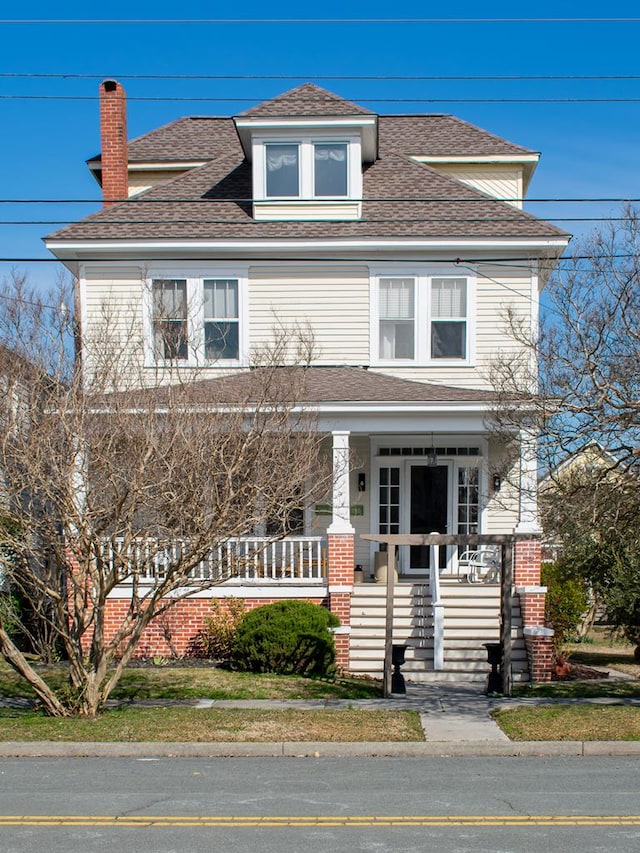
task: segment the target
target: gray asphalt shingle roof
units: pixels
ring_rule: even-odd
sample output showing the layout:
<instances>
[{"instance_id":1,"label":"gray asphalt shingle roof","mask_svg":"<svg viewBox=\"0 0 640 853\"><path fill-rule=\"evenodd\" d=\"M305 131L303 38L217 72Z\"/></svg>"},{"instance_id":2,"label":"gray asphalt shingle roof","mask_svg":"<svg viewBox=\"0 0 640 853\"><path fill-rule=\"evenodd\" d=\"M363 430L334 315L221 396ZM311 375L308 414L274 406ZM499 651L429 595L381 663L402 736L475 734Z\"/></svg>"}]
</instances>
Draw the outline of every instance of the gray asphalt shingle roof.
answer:
<instances>
[{"instance_id":1,"label":"gray asphalt shingle roof","mask_svg":"<svg viewBox=\"0 0 640 853\"><path fill-rule=\"evenodd\" d=\"M488 405L495 399L495 394L489 391L453 387L431 383L407 380L359 367L329 366L323 367L305 367L259 368L211 379L196 380L187 387L190 400L202 404L247 404L261 400L277 400L281 402L317 404L336 402L371 403L433 402L438 403L480 403ZM169 387L136 392L137 401L147 395L157 403L173 393Z\"/></svg>"},{"instance_id":2,"label":"gray asphalt shingle roof","mask_svg":"<svg viewBox=\"0 0 640 853\"><path fill-rule=\"evenodd\" d=\"M530 154L529 150L515 145L452 116L443 115L379 116L379 159L364 169L362 219L357 221L255 221L252 216L252 191L251 166L246 162L231 118L183 118L129 143L131 162L208 160L205 164L129 200L108 207L49 236L58 240L95 239L245 239L427 238L532 238L565 236L565 232L510 205L494 199L406 156L411 153L436 156ZM310 84L305 85L245 112L244 116L291 115L295 107L311 110L331 107L331 114L371 114L353 104Z\"/></svg>"}]
</instances>

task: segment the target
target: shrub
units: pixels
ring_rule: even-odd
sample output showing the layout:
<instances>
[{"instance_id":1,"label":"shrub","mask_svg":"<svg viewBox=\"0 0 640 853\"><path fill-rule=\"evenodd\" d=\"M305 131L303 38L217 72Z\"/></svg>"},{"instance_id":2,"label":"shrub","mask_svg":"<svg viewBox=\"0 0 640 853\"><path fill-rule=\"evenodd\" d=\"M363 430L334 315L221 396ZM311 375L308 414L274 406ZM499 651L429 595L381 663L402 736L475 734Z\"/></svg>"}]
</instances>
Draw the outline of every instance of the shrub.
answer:
<instances>
[{"instance_id":1,"label":"shrub","mask_svg":"<svg viewBox=\"0 0 640 853\"><path fill-rule=\"evenodd\" d=\"M302 601L288 600L259 607L245 615L238 627L234 643L232 661L237 668L248 671L321 676L332 673L335 660L335 645L333 636L329 629L340 625L337 617L321 606Z\"/></svg>"},{"instance_id":2,"label":"shrub","mask_svg":"<svg viewBox=\"0 0 640 853\"><path fill-rule=\"evenodd\" d=\"M204 626L191 641L188 654L195 657L206 658L227 661L231 656L238 626L245 614L246 608L244 600L231 597L224 600L224 604L217 600L212 601L212 614L204 619Z\"/></svg>"},{"instance_id":3,"label":"shrub","mask_svg":"<svg viewBox=\"0 0 640 853\"><path fill-rule=\"evenodd\" d=\"M543 564L541 574L542 584L547 587L545 615L547 623L554 631L554 644L556 652L560 652L563 646L575 636L576 632L589 605L589 595L587 582L575 575L570 567L560 561L555 563Z\"/></svg>"}]
</instances>

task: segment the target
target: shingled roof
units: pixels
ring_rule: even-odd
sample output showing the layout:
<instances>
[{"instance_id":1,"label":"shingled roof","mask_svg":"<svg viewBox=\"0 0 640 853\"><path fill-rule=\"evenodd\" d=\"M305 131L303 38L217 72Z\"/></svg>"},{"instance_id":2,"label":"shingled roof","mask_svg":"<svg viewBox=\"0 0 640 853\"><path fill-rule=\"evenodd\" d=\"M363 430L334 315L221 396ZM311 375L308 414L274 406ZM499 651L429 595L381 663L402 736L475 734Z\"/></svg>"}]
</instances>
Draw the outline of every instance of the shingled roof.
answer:
<instances>
[{"instance_id":1,"label":"shingled roof","mask_svg":"<svg viewBox=\"0 0 640 853\"><path fill-rule=\"evenodd\" d=\"M114 204L81 221L49 235L55 240L110 239L253 239L422 238L550 238L567 236L562 230L411 159L409 155L454 156L529 155L534 153L449 115L379 116L379 158L364 169L362 219L355 221L256 221L252 215L252 178L250 165L246 162L231 118L184 118L128 143L131 162L207 161L203 165L119 204ZM368 111L314 85L306 84L245 112L244 116L294 115L293 109L306 109L305 115L371 115Z\"/></svg>"},{"instance_id":2,"label":"shingled roof","mask_svg":"<svg viewBox=\"0 0 640 853\"><path fill-rule=\"evenodd\" d=\"M362 115L374 115L370 110L340 97L312 83L305 83L247 110L240 114L241 118L262 117L275 117L279 116L294 117Z\"/></svg>"},{"instance_id":3,"label":"shingled roof","mask_svg":"<svg viewBox=\"0 0 640 853\"><path fill-rule=\"evenodd\" d=\"M212 379L198 380L188 385L189 400L200 404L239 405L271 399L284 403L317 405L335 403L404 403L408 402L453 404L478 403L489 406L495 399L495 392L407 380L359 367L337 366L312 367L256 368ZM136 392L136 400L140 403L146 395L156 403L161 403L174 392L170 386Z\"/></svg>"}]
</instances>

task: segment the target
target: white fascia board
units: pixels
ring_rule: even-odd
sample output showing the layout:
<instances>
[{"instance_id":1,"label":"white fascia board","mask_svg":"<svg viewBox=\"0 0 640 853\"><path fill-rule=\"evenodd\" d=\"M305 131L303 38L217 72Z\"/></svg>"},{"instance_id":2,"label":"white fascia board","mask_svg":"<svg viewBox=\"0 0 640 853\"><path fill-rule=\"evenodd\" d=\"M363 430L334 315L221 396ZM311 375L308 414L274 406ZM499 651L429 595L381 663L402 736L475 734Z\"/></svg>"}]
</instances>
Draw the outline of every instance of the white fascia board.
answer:
<instances>
[{"instance_id":1,"label":"white fascia board","mask_svg":"<svg viewBox=\"0 0 640 853\"><path fill-rule=\"evenodd\" d=\"M153 171L158 170L162 171L179 170L199 167L210 161L208 159L199 159L201 160L178 161L179 160L165 161L156 160L128 162L128 171ZM92 171L97 172L102 171L102 165L101 161L95 160L87 162L88 168Z\"/></svg>"},{"instance_id":2,"label":"white fascia board","mask_svg":"<svg viewBox=\"0 0 640 853\"><path fill-rule=\"evenodd\" d=\"M351 239L321 240L188 240L171 241L165 240L91 240L75 241L45 240L45 246L53 253L75 253L79 256L99 252L139 253L144 252L208 251L212 250L274 253L284 251L308 254L312 252L331 252L343 250L363 250L369 252L383 250L452 250L456 249L503 250L514 251L522 249L564 249L568 244L569 238L551 238L535 238L499 240L495 239L445 239L385 239L372 238L364 240Z\"/></svg>"},{"instance_id":3,"label":"white fascia board","mask_svg":"<svg viewBox=\"0 0 640 853\"><path fill-rule=\"evenodd\" d=\"M128 163L128 171L164 171L190 169L199 167L210 161L208 160L197 160L192 161L155 161Z\"/></svg>"},{"instance_id":4,"label":"white fascia board","mask_svg":"<svg viewBox=\"0 0 640 853\"><path fill-rule=\"evenodd\" d=\"M436 156L428 155L410 155L411 158L419 162L430 163L503 163L507 164L532 163L537 163L540 158L540 153L535 153L524 155L460 155L452 156L440 155Z\"/></svg>"},{"instance_id":5,"label":"white fascia board","mask_svg":"<svg viewBox=\"0 0 640 853\"><path fill-rule=\"evenodd\" d=\"M356 130L360 132L362 141L363 159L370 162L375 159L377 151L377 116L343 116L337 117L325 116L312 117L308 117L238 118L234 119L237 132L246 156L251 162L252 156L252 135L257 132L276 132L286 130L303 131L336 130L340 131L349 130Z\"/></svg>"}]
</instances>

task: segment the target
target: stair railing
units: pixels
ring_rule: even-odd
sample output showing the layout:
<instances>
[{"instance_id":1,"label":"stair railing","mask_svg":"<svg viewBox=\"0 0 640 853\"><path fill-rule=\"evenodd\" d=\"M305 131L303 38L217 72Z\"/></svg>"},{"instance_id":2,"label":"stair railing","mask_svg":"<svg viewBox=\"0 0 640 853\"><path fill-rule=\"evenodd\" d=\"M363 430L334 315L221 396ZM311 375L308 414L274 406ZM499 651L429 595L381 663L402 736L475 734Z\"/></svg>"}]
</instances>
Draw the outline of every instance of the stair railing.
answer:
<instances>
[{"instance_id":1,"label":"stair railing","mask_svg":"<svg viewBox=\"0 0 640 853\"><path fill-rule=\"evenodd\" d=\"M433 612L433 666L436 671L444 669L444 603L441 598L440 589L439 558L439 546L430 545L430 560L429 587Z\"/></svg>"}]
</instances>

